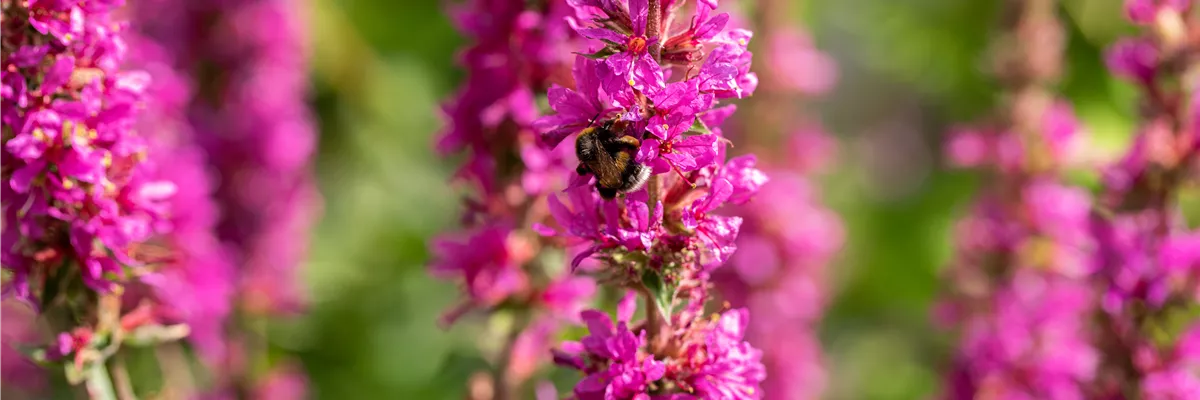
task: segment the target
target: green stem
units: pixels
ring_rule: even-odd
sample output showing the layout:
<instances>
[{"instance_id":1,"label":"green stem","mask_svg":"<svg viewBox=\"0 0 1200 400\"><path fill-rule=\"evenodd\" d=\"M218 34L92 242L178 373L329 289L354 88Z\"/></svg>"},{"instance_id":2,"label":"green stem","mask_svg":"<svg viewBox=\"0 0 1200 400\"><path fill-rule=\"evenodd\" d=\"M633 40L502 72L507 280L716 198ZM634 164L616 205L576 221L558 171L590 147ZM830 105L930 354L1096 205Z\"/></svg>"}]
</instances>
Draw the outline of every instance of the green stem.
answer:
<instances>
[{"instance_id":1,"label":"green stem","mask_svg":"<svg viewBox=\"0 0 1200 400\"><path fill-rule=\"evenodd\" d=\"M118 395L121 400L136 400L137 397L132 384L131 378L124 360L126 354L122 353L112 356L111 363L112 374L116 386L116 390Z\"/></svg>"},{"instance_id":2,"label":"green stem","mask_svg":"<svg viewBox=\"0 0 1200 400\"><path fill-rule=\"evenodd\" d=\"M655 354L659 354L665 350L667 346L667 336L663 335L669 322L664 310L660 308L654 294L649 290L643 286L636 289L645 302L646 306L646 331L651 352Z\"/></svg>"},{"instance_id":3,"label":"green stem","mask_svg":"<svg viewBox=\"0 0 1200 400\"><path fill-rule=\"evenodd\" d=\"M95 400L118 400L113 387L111 379L108 373L107 369L103 363L97 362L90 367L86 381L86 388L89 398Z\"/></svg>"}]
</instances>

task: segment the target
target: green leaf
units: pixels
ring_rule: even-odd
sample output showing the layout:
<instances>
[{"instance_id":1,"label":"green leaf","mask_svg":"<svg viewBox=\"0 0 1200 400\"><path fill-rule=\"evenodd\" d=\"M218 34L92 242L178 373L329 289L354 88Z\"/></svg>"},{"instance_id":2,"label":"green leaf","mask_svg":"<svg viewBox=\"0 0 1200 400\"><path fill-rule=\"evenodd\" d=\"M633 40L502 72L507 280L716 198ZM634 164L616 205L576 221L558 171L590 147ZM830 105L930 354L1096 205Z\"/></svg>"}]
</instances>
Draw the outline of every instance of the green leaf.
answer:
<instances>
[{"instance_id":1,"label":"green leaf","mask_svg":"<svg viewBox=\"0 0 1200 400\"><path fill-rule=\"evenodd\" d=\"M102 362L95 362L88 367L87 386L87 390L91 399L96 400L118 400L105 364Z\"/></svg>"},{"instance_id":2,"label":"green leaf","mask_svg":"<svg viewBox=\"0 0 1200 400\"><path fill-rule=\"evenodd\" d=\"M68 261L64 261L58 268L53 269L53 275L49 276L45 280L43 285L41 298L39 304L42 310L48 309L59 295L60 290L64 284L64 280L74 272L74 268L71 268L72 264Z\"/></svg>"},{"instance_id":3,"label":"green leaf","mask_svg":"<svg viewBox=\"0 0 1200 400\"><path fill-rule=\"evenodd\" d=\"M607 46L594 53L589 54L577 52L575 54L579 55L595 60L600 60L605 59L612 55L618 52L611 46Z\"/></svg>"},{"instance_id":4,"label":"green leaf","mask_svg":"<svg viewBox=\"0 0 1200 400\"><path fill-rule=\"evenodd\" d=\"M700 134L712 134L711 130L700 118L696 117L692 125L689 129L689 132Z\"/></svg>"},{"instance_id":5,"label":"green leaf","mask_svg":"<svg viewBox=\"0 0 1200 400\"><path fill-rule=\"evenodd\" d=\"M649 268L643 270L642 279L642 283L650 292L653 295L658 311L662 312L664 317L668 317L671 313L671 301L674 291L674 289L665 284L659 273ZM654 310L647 310L648 313Z\"/></svg>"},{"instance_id":6,"label":"green leaf","mask_svg":"<svg viewBox=\"0 0 1200 400\"><path fill-rule=\"evenodd\" d=\"M45 366L50 362L46 357L46 350L40 347L16 343L11 346L31 361L37 364Z\"/></svg>"},{"instance_id":7,"label":"green leaf","mask_svg":"<svg viewBox=\"0 0 1200 400\"><path fill-rule=\"evenodd\" d=\"M74 363L68 361L63 364L64 370L64 376L68 382L72 385L76 385L84 381L84 371L76 367Z\"/></svg>"}]
</instances>

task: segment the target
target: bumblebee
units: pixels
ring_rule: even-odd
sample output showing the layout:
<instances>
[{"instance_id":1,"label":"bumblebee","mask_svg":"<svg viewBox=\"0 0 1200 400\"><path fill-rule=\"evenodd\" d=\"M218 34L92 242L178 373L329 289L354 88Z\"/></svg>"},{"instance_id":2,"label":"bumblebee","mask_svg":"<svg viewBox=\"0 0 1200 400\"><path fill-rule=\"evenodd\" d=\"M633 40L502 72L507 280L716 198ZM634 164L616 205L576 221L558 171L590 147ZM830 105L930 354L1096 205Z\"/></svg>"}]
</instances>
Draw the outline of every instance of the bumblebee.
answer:
<instances>
[{"instance_id":1,"label":"bumblebee","mask_svg":"<svg viewBox=\"0 0 1200 400\"><path fill-rule=\"evenodd\" d=\"M576 154L580 162L576 170L581 176L591 172L597 179L596 188L603 199L614 199L617 194L635 191L643 187L650 175L651 169L637 162L635 158L640 146L640 140L631 136L618 135L613 129L613 122L609 121L603 125L585 128L576 137Z\"/></svg>"}]
</instances>

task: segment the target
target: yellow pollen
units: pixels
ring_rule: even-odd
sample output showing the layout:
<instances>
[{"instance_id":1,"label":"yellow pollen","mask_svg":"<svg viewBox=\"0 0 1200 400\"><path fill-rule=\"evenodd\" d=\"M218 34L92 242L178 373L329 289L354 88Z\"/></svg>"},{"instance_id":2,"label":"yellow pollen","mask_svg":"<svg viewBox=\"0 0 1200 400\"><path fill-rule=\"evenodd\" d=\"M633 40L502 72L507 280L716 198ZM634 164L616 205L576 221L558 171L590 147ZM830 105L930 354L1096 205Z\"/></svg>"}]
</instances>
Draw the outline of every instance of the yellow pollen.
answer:
<instances>
[{"instance_id":1,"label":"yellow pollen","mask_svg":"<svg viewBox=\"0 0 1200 400\"><path fill-rule=\"evenodd\" d=\"M45 142L44 141L46 140L46 136L44 131L40 128L35 128L32 133L33 136L36 140Z\"/></svg>"},{"instance_id":2,"label":"yellow pollen","mask_svg":"<svg viewBox=\"0 0 1200 400\"><path fill-rule=\"evenodd\" d=\"M70 41L73 40L73 35L70 33L68 33L63 36L66 41Z\"/></svg>"},{"instance_id":3,"label":"yellow pollen","mask_svg":"<svg viewBox=\"0 0 1200 400\"><path fill-rule=\"evenodd\" d=\"M74 128L74 139L81 145L86 145L90 142L90 138L94 137L86 126L82 124L76 124Z\"/></svg>"},{"instance_id":4,"label":"yellow pollen","mask_svg":"<svg viewBox=\"0 0 1200 400\"><path fill-rule=\"evenodd\" d=\"M738 43L743 46L745 46L747 43L745 39L738 39Z\"/></svg>"},{"instance_id":5,"label":"yellow pollen","mask_svg":"<svg viewBox=\"0 0 1200 400\"><path fill-rule=\"evenodd\" d=\"M668 130L669 128L668 124L662 124L662 126L661 126L664 131Z\"/></svg>"},{"instance_id":6,"label":"yellow pollen","mask_svg":"<svg viewBox=\"0 0 1200 400\"><path fill-rule=\"evenodd\" d=\"M106 179L105 179L100 183L105 190L105 194L109 196L115 195L117 190L114 183Z\"/></svg>"},{"instance_id":7,"label":"yellow pollen","mask_svg":"<svg viewBox=\"0 0 1200 400\"><path fill-rule=\"evenodd\" d=\"M73 181L69 179L65 179L64 181L63 179L62 187L65 189L71 189L75 186L74 185Z\"/></svg>"},{"instance_id":8,"label":"yellow pollen","mask_svg":"<svg viewBox=\"0 0 1200 400\"><path fill-rule=\"evenodd\" d=\"M635 81L631 78L632 79L629 79L628 83L630 86L634 86L635 85Z\"/></svg>"},{"instance_id":9,"label":"yellow pollen","mask_svg":"<svg viewBox=\"0 0 1200 400\"><path fill-rule=\"evenodd\" d=\"M111 153L106 153L103 155L102 162L103 164L106 168L111 167L112 163L112 157Z\"/></svg>"}]
</instances>

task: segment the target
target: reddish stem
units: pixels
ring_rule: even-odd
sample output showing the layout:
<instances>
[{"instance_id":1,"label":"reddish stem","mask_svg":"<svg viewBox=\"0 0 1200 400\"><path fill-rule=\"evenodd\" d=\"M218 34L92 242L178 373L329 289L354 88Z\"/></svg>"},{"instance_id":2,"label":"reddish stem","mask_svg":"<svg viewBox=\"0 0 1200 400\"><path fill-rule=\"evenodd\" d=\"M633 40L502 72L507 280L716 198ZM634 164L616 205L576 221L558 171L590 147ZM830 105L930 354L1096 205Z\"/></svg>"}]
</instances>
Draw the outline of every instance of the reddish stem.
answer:
<instances>
[{"instance_id":1,"label":"reddish stem","mask_svg":"<svg viewBox=\"0 0 1200 400\"><path fill-rule=\"evenodd\" d=\"M647 36L660 38L657 42L651 46L650 53L657 62L661 64L661 54L662 42L664 42L662 24L662 7L661 0L649 0L649 4L647 24L646 30Z\"/></svg>"}]
</instances>

